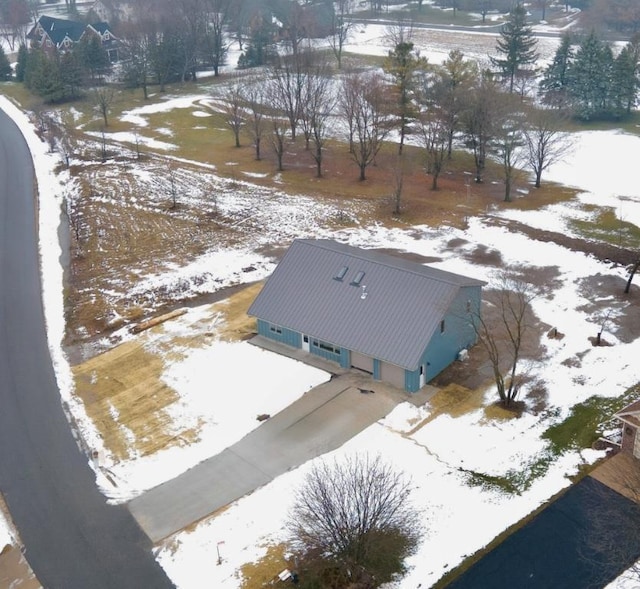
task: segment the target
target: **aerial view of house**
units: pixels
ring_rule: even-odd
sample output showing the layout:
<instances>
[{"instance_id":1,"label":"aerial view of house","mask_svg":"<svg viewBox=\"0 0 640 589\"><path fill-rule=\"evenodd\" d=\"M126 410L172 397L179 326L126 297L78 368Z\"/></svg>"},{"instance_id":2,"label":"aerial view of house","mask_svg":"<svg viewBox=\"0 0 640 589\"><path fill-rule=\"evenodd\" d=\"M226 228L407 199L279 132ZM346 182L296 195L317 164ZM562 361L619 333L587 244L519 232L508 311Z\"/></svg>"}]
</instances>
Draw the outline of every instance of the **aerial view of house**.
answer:
<instances>
[{"instance_id":1,"label":"aerial view of house","mask_svg":"<svg viewBox=\"0 0 640 589\"><path fill-rule=\"evenodd\" d=\"M473 322L480 308L482 281L444 271L400 258L327 240L295 240L250 308L249 313L257 318L258 332L261 336L298 348L338 363L344 368L354 367L407 391L414 392L430 381L477 340Z\"/></svg>"}]
</instances>

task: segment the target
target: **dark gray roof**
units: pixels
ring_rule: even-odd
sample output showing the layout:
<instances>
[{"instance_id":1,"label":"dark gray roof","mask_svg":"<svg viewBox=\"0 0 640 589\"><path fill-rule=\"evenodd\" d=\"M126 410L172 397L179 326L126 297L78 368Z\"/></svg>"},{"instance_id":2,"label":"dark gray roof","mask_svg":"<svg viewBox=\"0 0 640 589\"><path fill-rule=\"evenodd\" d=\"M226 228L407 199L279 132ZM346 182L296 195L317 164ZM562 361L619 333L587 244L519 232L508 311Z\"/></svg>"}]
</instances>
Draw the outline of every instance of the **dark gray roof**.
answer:
<instances>
[{"instance_id":1,"label":"dark gray roof","mask_svg":"<svg viewBox=\"0 0 640 589\"><path fill-rule=\"evenodd\" d=\"M374 357L414 371L427 344L460 288L468 286L482 286L484 282L370 250L364 250L329 240L295 240L248 311L250 315L309 335L336 345ZM351 284L358 272L364 272L360 287ZM349 268L341 281L334 278L345 267ZM366 296L362 299L363 285Z\"/></svg>"}]
</instances>

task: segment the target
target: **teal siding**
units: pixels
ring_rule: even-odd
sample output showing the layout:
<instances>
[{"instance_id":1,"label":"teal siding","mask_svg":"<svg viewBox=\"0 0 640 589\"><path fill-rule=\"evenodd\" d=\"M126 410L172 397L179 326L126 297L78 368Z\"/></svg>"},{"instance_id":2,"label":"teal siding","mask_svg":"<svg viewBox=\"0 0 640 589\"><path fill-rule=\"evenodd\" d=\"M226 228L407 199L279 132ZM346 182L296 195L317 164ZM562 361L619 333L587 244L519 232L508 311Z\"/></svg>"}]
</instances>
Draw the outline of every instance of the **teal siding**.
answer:
<instances>
[{"instance_id":1,"label":"teal siding","mask_svg":"<svg viewBox=\"0 0 640 589\"><path fill-rule=\"evenodd\" d=\"M439 327L434 334L421 358L421 363L426 365L426 382L430 381L457 359L458 353L463 349L468 348L475 344L477 338L471 322L472 314L477 314L480 307L481 295L481 287L466 287L461 290L444 317L444 329L442 333ZM414 371L407 371L406 380L407 390L411 392L417 391L419 387L419 367Z\"/></svg>"},{"instance_id":2,"label":"teal siding","mask_svg":"<svg viewBox=\"0 0 640 589\"><path fill-rule=\"evenodd\" d=\"M269 339L297 348L301 348L302 341L301 334L295 331L279 326L270 323L260 319L257 319L257 328L258 334Z\"/></svg>"},{"instance_id":3,"label":"teal siding","mask_svg":"<svg viewBox=\"0 0 640 589\"><path fill-rule=\"evenodd\" d=\"M443 331L439 325L421 356L420 364L414 371L405 370L404 384L406 392L417 392L420 387L420 365L424 365L426 369L425 382L433 380L439 373L456 360L460 351L475 344L476 335L471 322L471 317L479 312L481 301L481 288L476 286L462 288L444 316ZM298 332L257 319L257 328L260 335L296 348L302 348L302 335ZM340 348L329 343L310 337L310 353L337 363L343 368L350 368L350 351L345 348ZM380 380L381 375L381 362L377 359L373 359L373 379Z\"/></svg>"}]
</instances>

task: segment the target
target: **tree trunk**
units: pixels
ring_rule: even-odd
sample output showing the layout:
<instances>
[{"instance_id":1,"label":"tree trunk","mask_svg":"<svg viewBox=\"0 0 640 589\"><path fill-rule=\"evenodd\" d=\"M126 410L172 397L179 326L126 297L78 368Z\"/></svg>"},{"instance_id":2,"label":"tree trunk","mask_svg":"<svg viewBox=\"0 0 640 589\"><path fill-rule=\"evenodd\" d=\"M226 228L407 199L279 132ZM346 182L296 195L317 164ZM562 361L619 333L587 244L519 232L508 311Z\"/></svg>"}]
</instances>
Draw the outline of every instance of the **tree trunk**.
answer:
<instances>
[{"instance_id":1,"label":"tree trunk","mask_svg":"<svg viewBox=\"0 0 640 589\"><path fill-rule=\"evenodd\" d=\"M256 138L255 143L256 160L259 161L261 160L261 154L260 149L261 145L261 140L258 138Z\"/></svg>"},{"instance_id":2,"label":"tree trunk","mask_svg":"<svg viewBox=\"0 0 640 589\"><path fill-rule=\"evenodd\" d=\"M366 165L364 164L359 164L360 172L359 180L362 181L366 180L365 173L366 169Z\"/></svg>"},{"instance_id":3,"label":"tree trunk","mask_svg":"<svg viewBox=\"0 0 640 589\"><path fill-rule=\"evenodd\" d=\"M508 177L505 180L505 193L504 202L511 202L511 179L512 178Z\"/></svg>"},{"instance_id":4,"label":"tree trunk","mask_svg":"<svg viewBox=\"0 0 640 589\"><path fill-rule=\"evenodd\" d=\"M534 183L535 188L540 188L541 186L541 177L542 171L541 169L537 169L535 173L535 185Z\"/></svg>"},{"instance_id":5,"label":"tree trunk","mask_svg":"<svg viewBox=\"0 0 640 589\"><path fill-rule=\"evenodd\" d=\"M436 191L437 190L438 174L436 173L435 172L432 176L432 182L431 189L432 191Z\"/></svg>"},{"instance_id":6,"label":"tree trunk","mask_svg":"<svg viewBox=\"0 0 640 589\"><path fill-rule=\"evenodd\" d=\"M625 288L624 293L627 294L630 292L630 288L635 274L639 268L640 266L640 257L634 264L630 272L630 274Z\"/></svg>"}]
</instances>

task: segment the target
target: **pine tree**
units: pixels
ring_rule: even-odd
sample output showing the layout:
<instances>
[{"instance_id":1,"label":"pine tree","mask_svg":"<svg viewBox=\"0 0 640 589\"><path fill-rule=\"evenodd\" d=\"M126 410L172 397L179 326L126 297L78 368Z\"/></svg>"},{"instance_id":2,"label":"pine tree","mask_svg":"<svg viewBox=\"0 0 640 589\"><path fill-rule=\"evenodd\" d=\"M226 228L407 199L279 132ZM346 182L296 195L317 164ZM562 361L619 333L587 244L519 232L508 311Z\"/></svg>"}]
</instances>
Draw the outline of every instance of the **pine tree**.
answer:
<instances>
[{"instance_id":1,"label":"pine tree","mask_svg":"<svg viewBox=\"0 0 640 589\"><path fill-rule=\"evenodd\" d=\"M385 71L394 78L397 101L397 113L399 121L400 131L399 154L401 154L408 128L409 122L417 116L412 97L415 88L414 75L418 69L426 64L426 60L419 57L414 51L414 43L405 41L397 44L394 49L390 51L383 67Z\"/></svg>"},{"instance_id":2,"label":"pine tree","mask_svg":"<svg viewBox=\"0 0 640 589\"><path fill-rule=\"evenodd\" d=\"M27 48L25 44L21 44L18 51L16 68L15 73L17 82L24 82L25 77L25 73L27 62L28 56L28 52Z\"/></svg>"},{"instance_id":3,"label":"pine tree","mask_svg":"<svg viewBox=\"0 0 640 589\"><path fill-rule=\"evenodd\" d=\"M13 71L10 64L8 59L1 44L0 45L0 81L6 81L10 79L12 75Z\"/></svg>"},{"instance_id":4,"label":"pine tree","mask_svg":"<svg viewBox=\"0 0 640 589\"><path fill-rule=\"evenodd\" d=\"M614 111L617 116L623 116L629 114L636 103L639 86L638 71L639 67L637 49L631 42L624 46L613 62L611 93Z\"/></svg>"},{"instance_id":5,"label":"pine tree","mask_svg":"<svg viewBox=\"0 0 640 589\"><path fill-rule=\"evenodd\" d=\"M64 53L60 60L60 71L61 81L64 88L64 93L66 98L77 98L80 94L80 88L83 82L83 68L74 52Z\"/></svg>"},{"instance_id":6,"label":"pine tree","mask_svg":"<svg viewBox=\"0 0 640 589\"><path fill-rule=\"evenodd\" d=\"M599 39L593 30L583 41L577 50L575 58L568 71L570 95L576 112L581 118L586 119L605 116L610 113L611 100L611 87L613 63L613 56L610 46Z\"/></svg>"},{"instance_id":7,"label":"pine tree","mask_svg":"<svg viewBox=\"0 0 640 589\"><path fill-rule=\"evenodd\" d=\"M526 20L526 10L519 2L511 11L498 39L497 44L497 51L502 57L491 57L491 62L498 70L503 79L508 81L509 91L513 92L515 80L526 67L535 63L538 57L536 50L537 42L533 34L533 30Z\"/></svg>"},{"instance_id":8,"label":"pine tree","mask_svg":"<svg viewBox=\"0 0 640 589\"><path fill-rule=\"evenodd\" d=\"M574 58L574 53L571 46L571 38L570 34L566 33L562 36L560 45L557 50L552 61L545 70L539 86L539 91L543 98L544 102L557 108L562 108L566 103L569 83L568 70Z\"/></svg>"}]
</instances>

